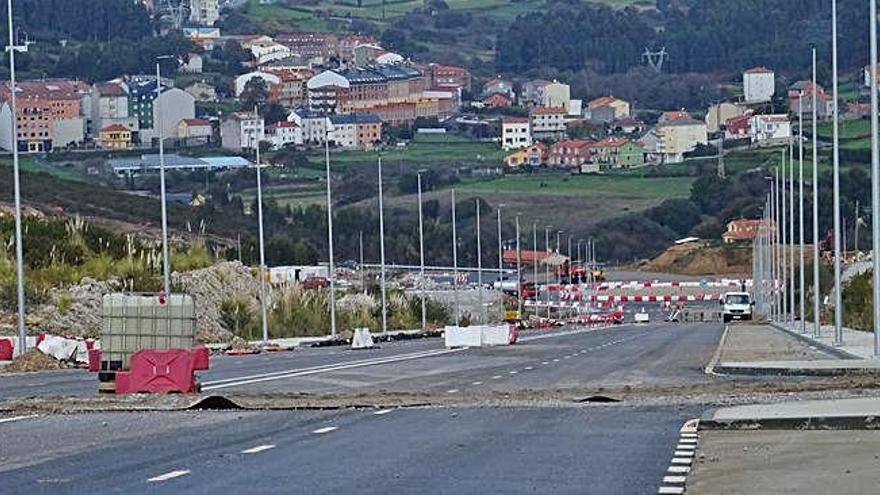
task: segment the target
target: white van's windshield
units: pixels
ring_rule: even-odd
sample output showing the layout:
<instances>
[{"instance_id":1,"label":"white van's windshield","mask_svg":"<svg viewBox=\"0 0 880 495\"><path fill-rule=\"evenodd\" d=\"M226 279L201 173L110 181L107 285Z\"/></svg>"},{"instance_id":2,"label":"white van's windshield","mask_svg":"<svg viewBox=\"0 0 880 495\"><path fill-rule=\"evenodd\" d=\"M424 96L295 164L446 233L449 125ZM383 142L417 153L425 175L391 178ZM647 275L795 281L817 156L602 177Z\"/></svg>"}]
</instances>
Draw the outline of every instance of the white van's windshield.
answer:
<instances>
[{"instance_id":1,"label":"white van's windshield","mask_svg":"<svg viewBox=\"0 0 880 495\"><path fill-rule=\"evenodd\" d=\"M745 305L749 304L749 296L744 294L735 294L733 295L727 295L725 299L725 303L733 305Z\"/></svg>"}]
</instances>

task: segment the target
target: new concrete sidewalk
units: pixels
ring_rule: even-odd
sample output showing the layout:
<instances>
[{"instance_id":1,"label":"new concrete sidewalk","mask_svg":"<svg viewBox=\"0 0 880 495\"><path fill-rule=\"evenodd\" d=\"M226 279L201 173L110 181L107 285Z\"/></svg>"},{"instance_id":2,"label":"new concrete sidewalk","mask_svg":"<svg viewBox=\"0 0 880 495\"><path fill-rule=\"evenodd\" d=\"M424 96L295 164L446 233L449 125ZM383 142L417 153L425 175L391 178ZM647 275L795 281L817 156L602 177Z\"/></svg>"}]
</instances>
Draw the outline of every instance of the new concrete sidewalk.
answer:
<instances>
[{"instance_id":1,"label":"new concrete sidewalk","mask_svg":"<svg viewBox=\"0 0 880 495\"><path fill-rule=\"evenodd\" d=\"M880 397L866 397L864 398L816 400L796 401L772 404L745 405L719 409L709 413L700 420L700 427L708 429L749 427L750 428L809 428L814 427L877 428L880 424Z\"/></svg>"},{"instance_id":2,"label":"new concrete sidewalk","mask_svg":"<svg viewBox=\"0 0 880 495\"><path fill-rule=\"evenodd\" d=\"M766 325L730 325L720 345L716 360L709 368L712 372L722 374L825 376L880 373L880 360L862 357L866 343L865 339L872 339L873 335L855 331L849 336L849 346L834 346L787 328L772 324ZM870 352L873 352L873 341L870 341Z\"/></svg>"},{"instance_id":3,"label":"new concrete sidewalk","mask_svg":"<svg viewBox=\"0 0 880 495\"><path fill-rule=\"evenodd\" d=\"M785 324L773 323L771 325L811 344L844 358L855 359L876 359L874 355L874 334L872 333L843 328L843 345L836 345L834 341L834 325L821 325L820 330L820 335L817 339L814 334L814 323L807 321L806 326L806 333L802 332L803 328L799 322L795 322L793 327L790 322Z\"/></svg>"}]
</instances>

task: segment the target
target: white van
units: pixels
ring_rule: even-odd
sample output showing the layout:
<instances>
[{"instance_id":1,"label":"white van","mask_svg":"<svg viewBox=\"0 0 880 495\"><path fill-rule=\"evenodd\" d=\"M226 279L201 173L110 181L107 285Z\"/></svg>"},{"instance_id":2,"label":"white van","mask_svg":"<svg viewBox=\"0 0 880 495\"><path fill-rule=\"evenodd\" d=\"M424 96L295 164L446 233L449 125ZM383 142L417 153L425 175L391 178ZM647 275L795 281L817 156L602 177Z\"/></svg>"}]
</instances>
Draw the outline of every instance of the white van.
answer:
<instances>
[{"instance_id":1,"label":"white van","mask_svg":"<svg viewBox=\"0 0 880 495\"><path fill-rule=\"evenodd\" d=\"M722 297L720 303L722 306L722 318L725 323L735 320L752 320L752 308L753 304L750 297L749 293L745 292L727 292Z\"/></svg>"}]
</instances>

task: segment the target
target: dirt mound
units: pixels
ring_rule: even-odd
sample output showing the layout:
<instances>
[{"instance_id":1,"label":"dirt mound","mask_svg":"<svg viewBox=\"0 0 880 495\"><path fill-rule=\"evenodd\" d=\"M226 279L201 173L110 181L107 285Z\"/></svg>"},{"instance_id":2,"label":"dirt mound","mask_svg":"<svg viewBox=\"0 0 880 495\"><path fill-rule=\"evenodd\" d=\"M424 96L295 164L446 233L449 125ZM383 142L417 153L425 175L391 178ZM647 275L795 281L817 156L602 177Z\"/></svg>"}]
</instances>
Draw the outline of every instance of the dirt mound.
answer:
<instances>
[{"instance_id":1,"label":"dirt mound","mask_svg":"<svg viewBox=\"0 0 880 495\"><path fill-rule=\"evenodd\" d=\"M673 246L639 268L644 271L689 275L740 275L751 271L751 249L746 246L709 246L699 243L688 243Z\"/></svg>"},{"instance_id":2,"label":"dirt mound","mask_svg":"<svg viewBox=\"0 0 880 495\"><path fill-rule=\"evenodd\" d=\"M31 372L60 369L63 367L61 363L52 357L45 354L36 348L32 348L16 358L8 365L0 369L0 372Z\"/></svg>"}]
</instances>

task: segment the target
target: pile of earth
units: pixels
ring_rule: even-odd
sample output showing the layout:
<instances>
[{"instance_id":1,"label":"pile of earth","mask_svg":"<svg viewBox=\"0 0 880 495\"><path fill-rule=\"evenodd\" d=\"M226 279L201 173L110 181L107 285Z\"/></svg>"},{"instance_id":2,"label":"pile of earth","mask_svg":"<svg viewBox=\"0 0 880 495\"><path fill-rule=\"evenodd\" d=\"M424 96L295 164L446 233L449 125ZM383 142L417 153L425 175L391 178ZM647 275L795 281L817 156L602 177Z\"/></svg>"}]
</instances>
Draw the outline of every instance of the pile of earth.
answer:
<instances>
[{"instance_id":1,"label":"pile of earth","mask_svg":"<svg viewBox=\"0 0 880 495\"><path fill-rule=\"evenodd\" d=\"M61 362L50 356L35 348L31 348L21 355L17 357L10 363L4 367L0 368L0 372L33 372L40 371L61 369L63 366Z\"/></svg>"},{"instance_id":2,"label":"pile of earth","mask_svg":"<svg viewBox=\"0 0 880 495\"><path fill-rule=\"evenodd\" d=\"M737 276L751 272L751 248L747 246L710 246L696 242L692 242L673 246L638 268L644 271L698 276L703 275L728 275Z\"/></svg>"}]
</instances>

